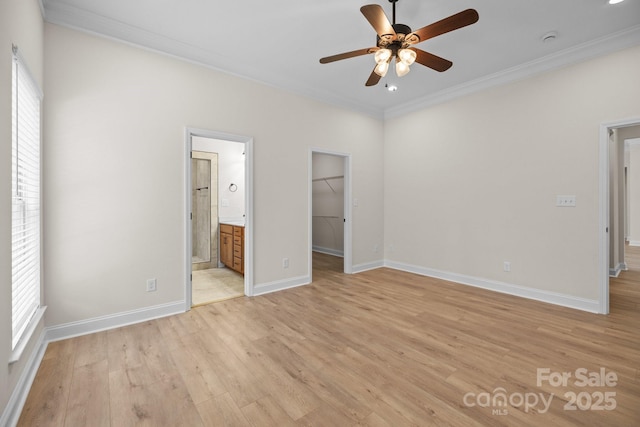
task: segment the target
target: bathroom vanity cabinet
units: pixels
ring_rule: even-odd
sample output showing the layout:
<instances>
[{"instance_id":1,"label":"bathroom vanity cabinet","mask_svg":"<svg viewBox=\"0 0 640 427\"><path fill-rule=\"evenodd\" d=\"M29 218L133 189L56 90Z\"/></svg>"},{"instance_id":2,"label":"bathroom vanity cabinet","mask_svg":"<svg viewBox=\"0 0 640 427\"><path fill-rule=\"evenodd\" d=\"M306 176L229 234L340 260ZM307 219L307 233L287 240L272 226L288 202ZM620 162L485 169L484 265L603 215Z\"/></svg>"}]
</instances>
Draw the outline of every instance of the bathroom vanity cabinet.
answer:
<instances>
[{"instance_id":1,"label":"bathroom vanity cabinet","mask_svg":"<svg viewBox=\"0 0 640 427\"><path fill-rule=\"evenodd\" d=\"M227 267L244 275L244 226L225 224L220 223L220 261Z\"/></svg>"}]
</instances>

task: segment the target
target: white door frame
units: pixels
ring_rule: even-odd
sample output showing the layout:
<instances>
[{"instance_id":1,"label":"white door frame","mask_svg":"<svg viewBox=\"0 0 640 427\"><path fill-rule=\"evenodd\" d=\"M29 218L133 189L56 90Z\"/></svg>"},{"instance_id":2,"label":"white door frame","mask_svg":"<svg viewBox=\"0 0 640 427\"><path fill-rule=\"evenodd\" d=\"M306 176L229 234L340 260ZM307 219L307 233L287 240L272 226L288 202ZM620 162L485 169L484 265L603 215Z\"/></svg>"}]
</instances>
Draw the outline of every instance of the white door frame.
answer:
<instances>
[{"instance_id":1,"label":"white door frame","mask_svg":"<svg viewBox=\"0 0 640 427\"><path fill-rule=\"evenodd\" d=\"M609 204L610 200L609 177L610 173L609 154L609 130L614 129L640 125L640 118L635 118L604 123L600 124L599 153L599 255L598 253L599 263L598 275L599 281L599 299L600 304L599 311L603 314L608 314L610 309L609 304L609 261L610 239L609 226L610 228L610 208Z\"/></svg>"},{"instance_id":2,"label":"white door frame","mask_svg":"<svg viewBox=\"0 0 640 427\"><path fill-rule=\"evenodd\" d=\"M352 159L350 153L334 151L321 148L311 148L309 152L308 163L309 161L308 194L308 232L309 246L308 267L309 275L313 280L312 273L312 255L313 251L312 220L312 189L313 153L332 155L342 157L344 162L344 246L343 271L347 274L353 274L352 247L352 186L351 173Z\"/></svg>"},{"instance_id":3,"label":"white door frame","mask_svg":"<svg viewBox=\"0 0 640 427\"><path fill-rule=\"evenodd\" d=\"M185 131L184 172L184 216L185 220L184 227L184 251L185 257L184 261L185 293L185 311L190 311L192 303L192 288L191 283L192 265L192 242L191 235L192 231L191 210L191 153L192 147L191 140L193 136L243 143L245 147L245 220L244 293L248 296L253 296L254 289L253 256L253 138L245 136L231 134L215 131L186 127Z\"/></svg>"}]
</instances>

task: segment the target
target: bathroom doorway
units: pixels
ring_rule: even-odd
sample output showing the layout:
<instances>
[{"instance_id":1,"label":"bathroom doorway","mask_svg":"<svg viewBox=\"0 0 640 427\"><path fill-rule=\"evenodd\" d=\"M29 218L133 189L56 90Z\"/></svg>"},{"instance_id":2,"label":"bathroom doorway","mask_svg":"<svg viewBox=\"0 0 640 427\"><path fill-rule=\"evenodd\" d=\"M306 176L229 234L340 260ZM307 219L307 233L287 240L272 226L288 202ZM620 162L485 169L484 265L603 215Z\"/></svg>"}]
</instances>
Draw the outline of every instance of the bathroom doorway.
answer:
<instances>
[{"instance_id":1,"label":"bathroom doorway","mask_svg":"<svg viewBox=\"0 0 640 427\"><path fill-rule=\"evenodd\" d=\"M187 281L185 292L186 310L196 306L251 294L252 238L250 219L251 203L251 172L248 167L251 153L251 139L242 137L192 129L187 129L186 191L187 201L186 258Z\"/></svg>"}]
</instances>

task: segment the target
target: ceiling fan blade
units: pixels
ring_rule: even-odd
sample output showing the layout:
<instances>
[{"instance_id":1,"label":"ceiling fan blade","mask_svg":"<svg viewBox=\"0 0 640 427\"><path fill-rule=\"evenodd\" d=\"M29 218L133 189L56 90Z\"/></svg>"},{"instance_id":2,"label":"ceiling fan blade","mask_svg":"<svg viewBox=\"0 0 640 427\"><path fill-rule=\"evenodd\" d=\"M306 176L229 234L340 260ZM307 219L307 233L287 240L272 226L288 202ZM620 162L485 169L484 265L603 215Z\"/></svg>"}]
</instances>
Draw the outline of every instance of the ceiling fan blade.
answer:
<instances>
[{"instance_id":1,"label":"ceiling fan blade","mask_svg":"<svg viewBox=\"0 0 640 427\"><path fill-rule=\"evenodd\" d=\"M365 85L366 86L373 86L377 84L380 80L381 78L382 77L375 72L375 66L374 69L368 79Z\"/></svg>"},{"instance_id":2,"label":"ceiling fan blade","mask_svg":"<svg viewBox=\"0 0 640 427\"><path fill-rule=\"evenodd\" d=\"M396 33L380 5L374 4L362 6L360 10L365 17L376 31L376 32L381 39L387 39L391 40L397 38Z\"/></svg>"},{"instance_id":3,"label":"ceiling fan blade","mask_svg":"<svg viewBox=\"0 0 640 427\"><path fill-rule=\"evenodd\" d=\"M407 37L410 43L414 44L440 35L452 31L472 24L478 21L479 16L476 10L472 9L467 9L463 11L426 26L415 31ZM417 40L411 38L412 35L417 35L419 39Z\"/></svg>"},{"instance_id":4,"label":"ceiling fan blade","mask_svg":"<svg viewBox=\"0 0 640 427\"><path fill-rule=\"evenodd\" d=\"M380 49L376 47L361 49L334 55L326 57L320 59L320 63L324 64L334 62L336 61L373 53Z\"/></svg>"},{"instance_id":5,"label":"ceiling fan blade","mask_svg":"<svg viewBox=\"0 0 640 427\"><path fill-rule=\"evenodd\" d=\"M453 64L452 62L448 60L435 55L416 48L409 48L416 52L417 56L415 62L419 63L430 68L440 72L443 72L449 69Z\"/></svg>"}]
</instances>

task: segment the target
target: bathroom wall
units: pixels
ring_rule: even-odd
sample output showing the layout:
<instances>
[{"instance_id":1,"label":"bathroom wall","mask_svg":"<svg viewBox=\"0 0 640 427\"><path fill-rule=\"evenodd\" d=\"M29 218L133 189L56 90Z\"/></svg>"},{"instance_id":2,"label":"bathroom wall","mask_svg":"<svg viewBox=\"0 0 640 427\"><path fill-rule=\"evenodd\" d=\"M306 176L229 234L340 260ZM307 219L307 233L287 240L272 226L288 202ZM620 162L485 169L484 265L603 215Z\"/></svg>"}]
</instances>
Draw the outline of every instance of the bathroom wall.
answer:
<instances>
[{"instance_id":1,"label":"bathroom wall","mask_svg":"<svg viewBox=\"0 0 640 427\"><path fill-rule=\"evenodd\" d=\"M246 190L245 179L245 165L244 144L230 141L226 141L209 138L194 136L192 139L192 150L198 150L204 152L218 153L218 193L217 197L218 213L218 218L219 222L243 222L245 219L245 194Z\"/></svg>"}]
</instances>

